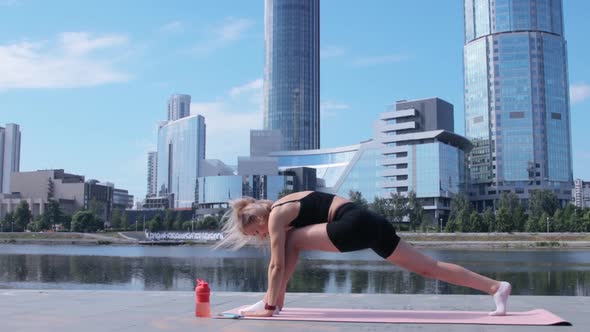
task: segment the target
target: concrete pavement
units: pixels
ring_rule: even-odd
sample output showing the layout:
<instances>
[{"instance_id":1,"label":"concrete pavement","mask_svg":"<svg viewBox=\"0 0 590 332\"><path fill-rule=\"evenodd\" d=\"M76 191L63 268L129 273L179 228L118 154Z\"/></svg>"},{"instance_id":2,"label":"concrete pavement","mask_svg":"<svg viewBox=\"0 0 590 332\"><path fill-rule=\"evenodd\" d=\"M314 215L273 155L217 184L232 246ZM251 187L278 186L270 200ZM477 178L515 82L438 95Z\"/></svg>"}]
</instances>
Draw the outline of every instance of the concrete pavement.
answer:
<instances>
[{"instance_id":1,"label":"concrete pavement","mask_svg":"<svg viewBox=\"0 0 590 332\"><path fill-rule=\"evenodd\" d=\"M0 289L0 330L15 332L42 331L78 332L105 331L238 331L249 332L294 331L506 331L587 331L590 327L590 297L540 296L511 296L508 309L516 311L525 311L538 308L546 309L571 322L573 326L552 326L548 327L528 326L503 326L432 324L381 324L320 322L256 321L195 318L194 313L194 292L134 291L35 290ZM486 311L493 309L491 296L479 295L427 295L294 293L288 294L286 306L369 309L426 310L463 310ZM213 314L258 301L263 297L262 293L213 292L211 296Z\"/></svg>"}]
</instances>

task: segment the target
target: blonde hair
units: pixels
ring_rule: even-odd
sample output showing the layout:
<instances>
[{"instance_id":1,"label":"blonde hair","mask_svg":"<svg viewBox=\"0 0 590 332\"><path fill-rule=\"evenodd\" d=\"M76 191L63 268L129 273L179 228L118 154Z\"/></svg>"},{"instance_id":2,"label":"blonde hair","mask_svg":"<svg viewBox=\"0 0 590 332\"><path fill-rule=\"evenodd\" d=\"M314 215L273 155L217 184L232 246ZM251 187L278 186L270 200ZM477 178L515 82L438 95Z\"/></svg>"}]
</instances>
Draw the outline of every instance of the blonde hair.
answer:
<instances>
[{"instance_id":1,"label":"blonde hair","mask_svg":"<svg viewBox=\"0 0 590 332\"><path fill-rule=\"evenodd\" d=\"M263 218L268 217L273 202L268 200L257 200L251 197L244 197L230 202L230 209L223 215L223 225L221 230L223 234L223 239L214 246L215 249L223 247L228 248L232 250L236 250L249 243L258 244L264 243L256 239L256 237L250 236L244 234L244 227L256 219L252 217L259 217Z\"/></svg>"}]
</instances>

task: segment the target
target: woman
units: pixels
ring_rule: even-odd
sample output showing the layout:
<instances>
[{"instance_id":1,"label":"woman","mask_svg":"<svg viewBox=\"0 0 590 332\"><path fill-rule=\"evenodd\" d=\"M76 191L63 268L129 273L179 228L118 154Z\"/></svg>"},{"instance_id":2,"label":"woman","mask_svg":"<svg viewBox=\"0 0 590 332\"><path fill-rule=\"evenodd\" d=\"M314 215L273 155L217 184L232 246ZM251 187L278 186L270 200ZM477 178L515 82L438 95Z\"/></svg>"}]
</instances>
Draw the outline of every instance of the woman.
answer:
<instances>
[{"instance_id":1,"label":"woman","mask_svg":"<svg viewBox=\"0 0 590 332\"><path fill-rule=\"evenodd\" d=\"M507 299L511 291L511 285L507 282L501 282L485 277L454 264L436 261L417 250L398 237L392 225L383 217L356 205L345 198L321 192L307 191L289 194L275 202L245 197L232 202L223 227L224 239L215 247L231 247L236 250L246 244L254 236L262 240L270 238L271 257L268 272L268 290L263 300L245 309L242 313L247 316L271 316L283 307L287 283L294 271L300 250L316 250L334 252L345 252L370 248L389 262L425 277L438 279L450 283L480 290L493 296L497 308L490 315L505 315Z\"/></svg>"}]
</instances>

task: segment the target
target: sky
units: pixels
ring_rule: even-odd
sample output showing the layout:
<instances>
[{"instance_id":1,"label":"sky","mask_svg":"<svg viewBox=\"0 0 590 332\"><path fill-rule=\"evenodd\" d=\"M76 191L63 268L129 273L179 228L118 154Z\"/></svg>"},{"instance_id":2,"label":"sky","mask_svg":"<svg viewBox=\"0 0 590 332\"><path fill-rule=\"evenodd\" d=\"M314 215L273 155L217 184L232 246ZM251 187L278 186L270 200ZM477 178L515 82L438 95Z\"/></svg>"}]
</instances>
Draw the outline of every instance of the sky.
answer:
<instances>
[{"instance_id":1,"label":"sky","mask_svg":"<svg viewBox=\"0 0 590 332\"><path fill-rule=\"evenodd\" d=\"M98 1L58 0L0 0L0 126L10 123L20 124L22 133L20 170L58 169L106 182L113 182L117 188L127 189L138 200L145 196L147 181L147 151L156 151L158 122L167 119L167 99L175 92L192 95L191 112L205 115L207 130L206 159L219 159L230 165L237 165L237 156L249 155L249 129L262 129L262 82L264 66L264 0L102 0ZM463 0L322 0L320 8L321 148L356 144L373 137L373 122L397 100L438 97L454 104L455 132L464 135L463 68ZM590 132L586 128L590 122L590 44L587 36L590 31L590 20L582 18L590 11L590 0L564 0L565 37L567 41L571 104L574 177L590 181Z\"/></svg>"}]
</instances>

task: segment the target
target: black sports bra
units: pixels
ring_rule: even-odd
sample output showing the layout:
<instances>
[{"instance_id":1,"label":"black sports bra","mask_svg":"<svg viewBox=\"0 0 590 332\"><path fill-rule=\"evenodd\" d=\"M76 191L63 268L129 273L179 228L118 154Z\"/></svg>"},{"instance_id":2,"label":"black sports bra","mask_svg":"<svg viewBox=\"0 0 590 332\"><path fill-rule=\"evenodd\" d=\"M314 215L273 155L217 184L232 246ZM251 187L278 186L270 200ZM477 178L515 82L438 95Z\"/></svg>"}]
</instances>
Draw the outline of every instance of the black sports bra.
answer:
<instances>
[{"instance_id":1,"label":"black sports bra","mask_svg":"<svg viewBox=\"0 0 590 332\"><path fill-rule=\"evenodd\" d=\"M299 228L310 225L328 222L328 218L330 207L335 195L321 192L314 191L299 199L282 202L271 207L271 209L278 206L293 202L300 202L299 212L296 218L291 221L289 225L296 228Z\"/></svg>"}]
</instances>

